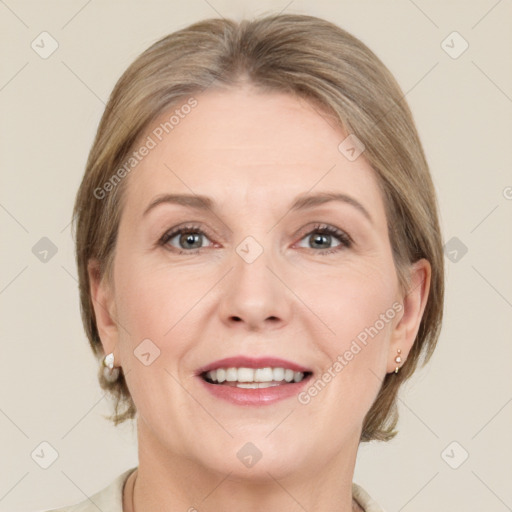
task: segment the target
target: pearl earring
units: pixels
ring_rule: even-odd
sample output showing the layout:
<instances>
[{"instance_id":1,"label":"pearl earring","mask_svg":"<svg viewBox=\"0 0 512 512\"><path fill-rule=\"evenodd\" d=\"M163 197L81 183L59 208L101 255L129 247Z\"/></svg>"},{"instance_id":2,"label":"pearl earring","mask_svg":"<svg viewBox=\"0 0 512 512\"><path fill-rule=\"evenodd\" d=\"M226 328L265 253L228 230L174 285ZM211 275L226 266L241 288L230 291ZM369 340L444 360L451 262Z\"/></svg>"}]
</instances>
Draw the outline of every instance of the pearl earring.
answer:
<instances>
[{"instance_id":1,"label":"pearl earring","mask_svg":"<svg viewBox=\"0 0 512 512\"><path fill-rule=\"evenodd\" d=\"M395 362L397 363L401 363L402 359L400 355L402 350L398 349L397 350L398 355L395 358ZM399 369L400 369L398 365L393 372L398 373Z\"/></svg>"},{"instance_id":2,"label":"pearl earring","mask_svg":"<svg viewBox=\"0 0 512 512\"><path fill-rule=\"evenodd\" d=\"M114 367L114 354L109 352L103 359L103 372L105 379L109 382L115 382L118 378L120 371L120 367Z\"/></svg>"}]
</instances>

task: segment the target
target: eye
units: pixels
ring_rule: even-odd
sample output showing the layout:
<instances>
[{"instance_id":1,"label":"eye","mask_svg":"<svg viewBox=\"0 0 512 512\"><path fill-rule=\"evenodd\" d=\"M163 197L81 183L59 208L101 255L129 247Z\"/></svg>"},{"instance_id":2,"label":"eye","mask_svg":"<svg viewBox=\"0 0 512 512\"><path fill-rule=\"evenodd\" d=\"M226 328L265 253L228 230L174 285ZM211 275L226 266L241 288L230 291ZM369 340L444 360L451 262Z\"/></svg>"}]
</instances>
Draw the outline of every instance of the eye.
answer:
<instances>
[{"instance_id":1,"label":"eye","mask_svg":"<svg viewBox=\"0 0 512 512\"><path fill-rule=\"evenodd\" d=\"M165 233L159 241L159 245L163 246L179 254L192 254L197 253L204 248L215 244L211 243L207 246L202 245L205 239L211 242L207 235L199 226L193 225L187 225L181 227L175 228ZM353 243L351 237L344 232L332 226L318 224L300 239L305 240L310 244L309 249L319 249L318 254L331 254L350 247ZM333 241L338 241L337 245L332 246Z\"/></svg>"},{"instance_id":2,"label":"eye","mask_svg":"<svg viewBox=\"0 0 512 512\"><path fill-rule=\"evenodd\" d=\"M315 251L321 254L329 254L351 247L352 243L352 238L344 232L332 226L326 225L317 225L300 240L305 240L312 245L307 248L317 249L321 249L321 251ZM338 241L339 243L332 248L333 239Z\"/></svg>"},{"instance_id":3,"label":"eye","mask_svg":"<svg viewBox=\"0 0 512 512\"><path fill-rule=\"evenodd\" d=\"M197 226L182 226L182 227L171 230L165 233L158 243L163 246L168 246L172 250L176 250L180 254L197 252L201 249L204 248L202 244L204 238L208 239L206 234ZM173 244L179 244L177 246Z\"/></svg>"}]
</instances>

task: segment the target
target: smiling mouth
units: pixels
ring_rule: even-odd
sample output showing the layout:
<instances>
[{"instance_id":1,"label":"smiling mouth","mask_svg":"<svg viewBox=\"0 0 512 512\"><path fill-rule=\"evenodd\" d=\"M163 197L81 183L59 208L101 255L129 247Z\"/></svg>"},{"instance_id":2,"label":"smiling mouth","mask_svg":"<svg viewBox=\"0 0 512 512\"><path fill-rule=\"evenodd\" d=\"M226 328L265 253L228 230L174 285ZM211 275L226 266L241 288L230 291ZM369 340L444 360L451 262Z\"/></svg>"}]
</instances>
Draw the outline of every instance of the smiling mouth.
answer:
<instances>
[{"instance_id":1,"label":"smiling mouth","mask_svg":"<svg viewBox=\"0 0 512 512\"><path fill-rule=\"evenodd\" d=\"M201 378L211 384L241 388L252 389L273 387L299 383L310 376L312 372L301 372L281 367L273 367L253 368L241 367L237 368L233 367L221 368L201 373Z\"/></svg>"}]
</instances>

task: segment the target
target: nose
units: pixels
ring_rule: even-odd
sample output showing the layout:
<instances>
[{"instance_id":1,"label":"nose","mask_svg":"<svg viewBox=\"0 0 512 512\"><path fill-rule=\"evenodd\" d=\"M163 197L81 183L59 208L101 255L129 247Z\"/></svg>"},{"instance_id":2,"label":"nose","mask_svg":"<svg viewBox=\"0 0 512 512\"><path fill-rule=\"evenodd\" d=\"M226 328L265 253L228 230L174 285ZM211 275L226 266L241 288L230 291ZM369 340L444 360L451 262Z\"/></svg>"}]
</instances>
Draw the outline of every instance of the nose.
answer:
<instances>
[{"instance_id":1,"label":"nose","mask_svg":"<svg viewBox=\"0 0 512 512\"><path fill-rule=\"evenodd\" d=\"M271 250L266 248L253 260L251 259L263 249L253 240L249 240L246 244L242 243L234 254L232 259L233 267L224 281L219 308L222 322L226 324L231 328L238 328L250 331L259 331L278 329L289 323L292 310L292 299L293 295L287 288L283 277L275 260L270 257Z\"/></svg>"}]
</instances>

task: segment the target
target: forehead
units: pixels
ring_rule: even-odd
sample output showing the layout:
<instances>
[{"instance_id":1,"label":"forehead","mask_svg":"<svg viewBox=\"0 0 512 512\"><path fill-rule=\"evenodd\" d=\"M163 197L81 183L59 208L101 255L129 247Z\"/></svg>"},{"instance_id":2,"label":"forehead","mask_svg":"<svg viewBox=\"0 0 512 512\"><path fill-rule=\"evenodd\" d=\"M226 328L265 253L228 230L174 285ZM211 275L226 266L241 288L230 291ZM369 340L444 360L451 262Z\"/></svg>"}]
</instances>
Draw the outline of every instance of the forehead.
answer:
<instances>
[{"instance_id":1,"label":"forehead","mask_svg":"<svg viewBox=\"0 0 512 512\"><path fill-rule=\"evenodd\" d=\"M221 202L236 202L237 198L247 206L247 201L261 204L267 201L287 201L299 194L329 190L356 195L377 213L377 217L384 212L381 196L373 169L363 157L350 162L337 146L348 136L331 116L317 106L292 95L277 92L267 93L244 87L230 90L211 90L194 96L195 107L181 108L188 103L186 98L159 116L142 136L137 147L150 139L152 147L129 176L127 202L142 210L155 195L170 192L194 193L208 195Z\"/></svg>"}]
</instances>

